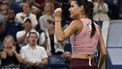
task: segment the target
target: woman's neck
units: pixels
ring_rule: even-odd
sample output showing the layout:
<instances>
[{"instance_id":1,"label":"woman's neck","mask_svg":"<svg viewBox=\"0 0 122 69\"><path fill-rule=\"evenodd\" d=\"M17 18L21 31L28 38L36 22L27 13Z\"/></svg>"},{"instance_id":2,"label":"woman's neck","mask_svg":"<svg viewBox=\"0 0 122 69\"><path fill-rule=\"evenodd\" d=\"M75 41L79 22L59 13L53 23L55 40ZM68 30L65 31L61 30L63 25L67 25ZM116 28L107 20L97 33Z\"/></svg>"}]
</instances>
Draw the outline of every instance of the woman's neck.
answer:
<instances>
[{"instance_id":1,"label":"woman's neck","mask_svg":"<svg viewBox=\"0 0 122 69\"><path fill-rule=\"evenodd\" d=\"M87 16L83 14L79 16L78 19L87 18Z\"/></svg>"}]
</instances>

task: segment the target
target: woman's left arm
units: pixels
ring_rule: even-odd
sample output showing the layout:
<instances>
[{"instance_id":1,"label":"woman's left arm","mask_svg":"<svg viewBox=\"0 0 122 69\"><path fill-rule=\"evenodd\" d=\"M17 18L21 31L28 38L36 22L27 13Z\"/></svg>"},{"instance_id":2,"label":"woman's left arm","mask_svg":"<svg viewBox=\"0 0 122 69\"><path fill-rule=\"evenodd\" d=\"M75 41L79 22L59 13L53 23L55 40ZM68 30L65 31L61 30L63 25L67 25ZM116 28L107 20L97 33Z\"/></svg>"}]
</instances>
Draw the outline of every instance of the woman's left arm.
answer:
<instances>
[{"instance_id":1,"label":"woman's left arm","mask_svg":"<svg viewBox=\"0 0 122 69\"><path fill-rule=\"evenodd\" d=\"M101 69L105 61L106 57L106 49L104 41L101 30L100 31L100 38L98 43L98 47L100 51L100 56L98 65L99 69Z\"/></svg>"}]
</instances>

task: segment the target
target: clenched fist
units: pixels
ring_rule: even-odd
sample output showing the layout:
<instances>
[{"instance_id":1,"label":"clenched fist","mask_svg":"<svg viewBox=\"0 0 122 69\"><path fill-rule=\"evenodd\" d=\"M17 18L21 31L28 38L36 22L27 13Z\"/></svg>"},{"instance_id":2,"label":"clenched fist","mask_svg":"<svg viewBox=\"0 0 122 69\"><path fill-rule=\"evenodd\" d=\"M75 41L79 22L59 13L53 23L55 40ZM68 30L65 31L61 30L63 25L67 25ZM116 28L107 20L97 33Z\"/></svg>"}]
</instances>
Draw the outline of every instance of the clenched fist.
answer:
<instances>
[{"instance_id":1,"label":"clenched fist","mask_svg":"<svg viewBox=\"0 0 122 69\"><path fill-rule=\"evenodd\" d=\"M61 21L61 19L62 9L60 8L58 8L54 11L55 21Z\"/></svg>"}]
</instances>

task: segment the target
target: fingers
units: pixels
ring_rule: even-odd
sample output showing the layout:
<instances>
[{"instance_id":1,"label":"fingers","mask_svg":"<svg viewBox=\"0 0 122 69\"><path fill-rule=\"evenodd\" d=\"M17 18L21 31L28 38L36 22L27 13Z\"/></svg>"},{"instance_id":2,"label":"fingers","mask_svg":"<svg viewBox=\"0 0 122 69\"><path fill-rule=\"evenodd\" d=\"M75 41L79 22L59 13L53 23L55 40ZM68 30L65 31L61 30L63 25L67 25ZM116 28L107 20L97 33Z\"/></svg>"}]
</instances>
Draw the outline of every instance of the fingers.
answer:
<instances>
[{"instance_id":1,"label":"fingers","mask_svg":"<svg viewBox=\"0 0 122 69\"><path fill-rule=\"evenodd\" d=\"M62 12L62 9L61 8L57 8L54 12L54 13L58 12Z\"/></svg>"},{"instance_id":2,"label":"fingers","mask_svg":"<svg viewBox=\"0 0 122 69\"><path fill-rule=\"evenodd\" d=\"M61 8L57 8L54 12L55 17L61 17L62 9Z\"/></svg>"}]
</instances>

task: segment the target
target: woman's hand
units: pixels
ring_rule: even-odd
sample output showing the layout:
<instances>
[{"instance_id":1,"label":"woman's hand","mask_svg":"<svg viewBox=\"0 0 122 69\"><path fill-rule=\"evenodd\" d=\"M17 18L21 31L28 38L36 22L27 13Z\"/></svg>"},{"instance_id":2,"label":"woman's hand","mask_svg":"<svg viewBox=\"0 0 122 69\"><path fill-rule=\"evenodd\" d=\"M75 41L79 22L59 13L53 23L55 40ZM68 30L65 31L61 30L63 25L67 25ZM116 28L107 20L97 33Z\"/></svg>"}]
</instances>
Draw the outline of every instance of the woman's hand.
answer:
<instances>
[{"instance_id":1,"label":"woman's hand","mask_svg":"<svg viewBox=\"0 0 122 69\"><path fill-rule=\"evenodd\" d=\"M61 22L61 18L62 10L61 8L57 8L54 12L55 20L55 22Z\"/></svg>"},{"instance_id":2,"label":"woman's hand","mask_svg":"<svg viewBox=\"0 0 122 69\"><path fill-rule=\"evenodd\" d=\"M15 46L11 46L12 50L14 54L17 54L16 49L16 47Z\"/></svg>"}]
</instances>

